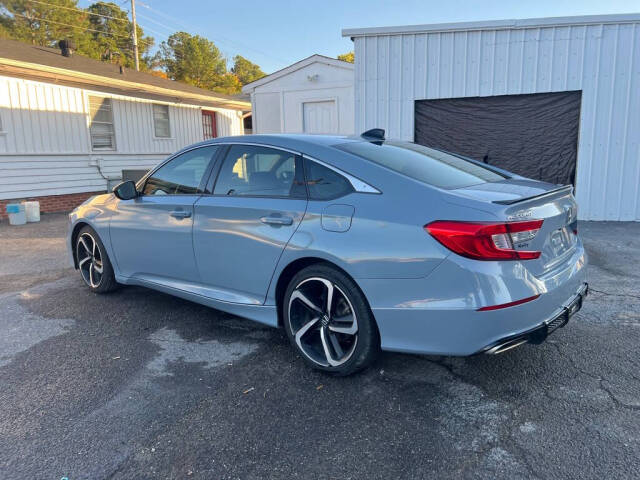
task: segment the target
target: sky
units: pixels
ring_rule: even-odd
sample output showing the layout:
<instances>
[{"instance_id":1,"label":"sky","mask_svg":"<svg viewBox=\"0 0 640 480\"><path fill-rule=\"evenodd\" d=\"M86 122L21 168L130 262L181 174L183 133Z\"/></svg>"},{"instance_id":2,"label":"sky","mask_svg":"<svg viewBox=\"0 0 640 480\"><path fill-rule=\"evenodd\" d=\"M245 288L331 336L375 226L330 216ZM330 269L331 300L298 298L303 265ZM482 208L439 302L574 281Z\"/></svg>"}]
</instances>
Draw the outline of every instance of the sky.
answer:
<instances>
[{"instance_id":1,"label":"sky","mask_svg":"<svg viewBox=\"0 0 640 480\"><path fill-rule=\"evenodd\" d=\"M297 1L277 0L136 0L137 20L147 34L153 36L158 44L173 32L181 30L204 36L214 41L227 58L239 54L260 65L265 72L270 73L316 53L333 57L354 49L351 40L341 36L342 28L391 26L489 20L640 12L640 0L483 0L397 0L393 1L371 0L301 0ZM129 11L129 0L112 0ZM84 8L93 2L88 0L80 0L78 4Z\"/></svg>"}]
</instances>

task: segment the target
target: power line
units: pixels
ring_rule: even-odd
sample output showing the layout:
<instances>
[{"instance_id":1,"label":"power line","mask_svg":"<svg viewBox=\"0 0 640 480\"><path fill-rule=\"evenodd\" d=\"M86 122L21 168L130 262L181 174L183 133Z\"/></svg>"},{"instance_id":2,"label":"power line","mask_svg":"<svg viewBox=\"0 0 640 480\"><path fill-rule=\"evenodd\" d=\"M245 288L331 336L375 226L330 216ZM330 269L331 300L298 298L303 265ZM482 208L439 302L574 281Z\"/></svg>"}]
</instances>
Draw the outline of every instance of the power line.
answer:
<instances>
[{"instance_id":1,"label":"power line","mask_svg":"<svg viewBox=\"0 0 640 480\"><path fill-rule=\"evenodd\" d=\"M287 61L260 50L220 35L216 35L217 38L212 38L215 42L229 44L235 48L250 50L259 54L267 58L270 58L286 65L290 62ZM202 28L195 28L192 24L191 26L178 22L173 18L153 8L147 4L139 0L138 0L138 4L156 14L187 30L196 31L202 31ZM170 28L165 25L161 25L166 28ZM160 23L154 21L154 23Z\"/></svg>"},{"instance_id":2,"label":"power line","mask_svg":"<svg viewBox=\"0 0 640 480\"><path fill-rule=\"evenodd\" d=\"M143 26L140 22L137 22L138 26L142 27L144 31L147 31L152 32L159 36L163 38L168 38L168 34L161 32L147 26ZM145 17L139 13L137 13L137 16Z\"/></svg>"},{"instance_id":3,"label":"power line","mask_svg":"<svg viewBox=\"0 0 640 480\"><path fill-rule=\"evenodd\" d=\"M173 33L175 33L176 29L172 27L168 26L149 17L141 13L138 13L138 17L139 16L157 25L168 30ZM141 1L139 3L142 5Z\"/></svg>"},{"instance_id":4,"label":"power line","mask_svg":"<svg viewBox=\"0 0 640 480\"><path fill-rule=\"evenodd\" d=\"M128 22L128 19L124 19L102 14L91 12L87 10L70 7L60 6L60 5L44 2L37 0L28 0L28 2L51 6L61 9L69 10L84 13L90 15L102 17L118 21L124 22Z\"/></svg>"},{"instance_id":5,"label":"power line","mask_svg":"<svg viewBox=\"0 0 640 480\"><path fill-rule=\"evenodd\" d=\"M16 16L22 17L28 20L36 20L40 22L52 23L73 28L78 28L86 31L98 33L105 35L110 35L114 37L126 38L130 40L130 37L127 35L120 35L109 32L73 25L55 21L36 17L31 17L27 16L17 13L12 14ZM142 40L139 42L152 46L152 43Z\"/></svg>"}]
</instances>

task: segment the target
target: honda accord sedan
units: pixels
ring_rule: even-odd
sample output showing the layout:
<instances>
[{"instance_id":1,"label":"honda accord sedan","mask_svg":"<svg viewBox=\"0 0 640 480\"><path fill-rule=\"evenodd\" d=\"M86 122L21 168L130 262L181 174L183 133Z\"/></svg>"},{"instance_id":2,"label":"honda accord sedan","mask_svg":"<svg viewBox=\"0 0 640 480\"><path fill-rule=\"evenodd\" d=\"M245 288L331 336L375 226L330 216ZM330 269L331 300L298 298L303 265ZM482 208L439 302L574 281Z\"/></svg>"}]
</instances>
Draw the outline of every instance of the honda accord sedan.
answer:
<instances>
[{"instance_id":1,"label":"honda accord sedan","mask_svg":"<svg viewBox=\"0 0 640 480\"><path fill-rule=\"evenodd\" d=\"M256 135L215 139L187 147L157 166L138 182L123 182L110 194L94 196L71 213L68 243L74 265L90 290L105 294L121 284L144 286L276 327L283 327L296 351L310 366L336 375L347 375L370 365L381 350L442 355L496 354L526 343L539 343L580 309L587 290L585 279L586 255L577 230L577 208L571 188L528 179L456 154L408 142L385 140L384 131L376 128L358 137L292 135Z\"/></svg>"}]
</instances>

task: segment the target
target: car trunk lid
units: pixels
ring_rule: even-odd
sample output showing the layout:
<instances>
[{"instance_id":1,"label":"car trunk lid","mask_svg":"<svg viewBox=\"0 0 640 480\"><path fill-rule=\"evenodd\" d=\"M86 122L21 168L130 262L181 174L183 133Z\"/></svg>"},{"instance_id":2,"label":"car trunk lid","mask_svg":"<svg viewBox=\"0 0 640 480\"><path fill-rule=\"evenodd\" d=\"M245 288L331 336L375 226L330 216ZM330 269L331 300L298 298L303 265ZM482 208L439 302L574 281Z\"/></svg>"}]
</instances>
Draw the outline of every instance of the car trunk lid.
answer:
<instances>
[{"instance_id":1,"label":"car trunk lid","mask_svg":"<svg viewBox=\"0 0 640 480\"><path fill-rule=\"evenodd\" d=\"M489 204L498 217L504 218L508 222L543 220L543 224L533 239L522 242L514 242L513 248L517 250L541 252L539 258L524 261L528 269L537 276L559 267L568 259L575 250L577 241L577 205L572 194L573 186L560 186L527 179L508 179L499 182L490 182L454 190L452 193L483 203L485 208Z\"/></svg>"}]
</instances>

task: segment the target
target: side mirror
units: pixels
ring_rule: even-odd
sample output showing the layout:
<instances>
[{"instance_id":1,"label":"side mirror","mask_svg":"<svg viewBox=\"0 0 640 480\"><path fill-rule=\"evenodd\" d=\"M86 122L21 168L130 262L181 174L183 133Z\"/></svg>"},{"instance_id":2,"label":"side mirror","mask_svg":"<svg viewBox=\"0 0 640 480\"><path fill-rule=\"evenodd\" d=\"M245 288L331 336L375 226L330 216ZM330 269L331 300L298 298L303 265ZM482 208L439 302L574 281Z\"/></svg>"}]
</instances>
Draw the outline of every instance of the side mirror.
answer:
<instances>
[{"instance_id":1,"label":"side mirror","mask_svg":"<svg viewBox=\"0 0 640 480\"><path fill-rule=\"evenodd\" d=\"M135 183L132 181L126 181L121 183L114 187L113 192L118 199L125 200L129 200L138 197L138 192L137 192Z\"/></svg>"}]
</instances>

